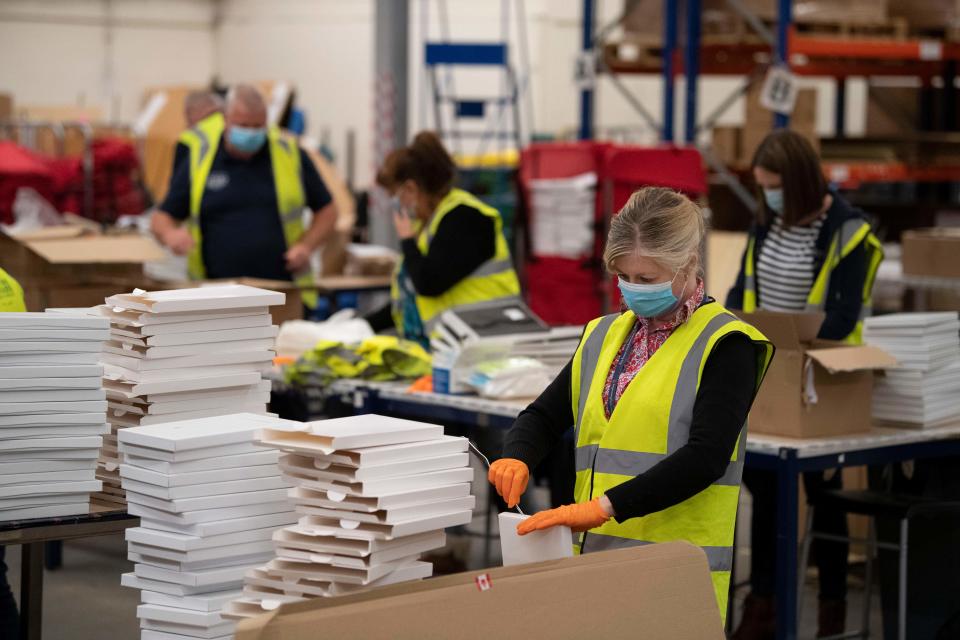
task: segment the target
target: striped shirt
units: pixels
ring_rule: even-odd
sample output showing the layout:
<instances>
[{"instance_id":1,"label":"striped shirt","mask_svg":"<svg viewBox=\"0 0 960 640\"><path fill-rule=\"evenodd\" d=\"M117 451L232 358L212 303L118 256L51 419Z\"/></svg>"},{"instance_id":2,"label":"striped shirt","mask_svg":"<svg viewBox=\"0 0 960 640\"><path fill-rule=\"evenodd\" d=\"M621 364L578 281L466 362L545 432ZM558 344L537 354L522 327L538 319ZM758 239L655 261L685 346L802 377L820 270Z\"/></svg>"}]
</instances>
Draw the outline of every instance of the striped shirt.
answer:
<instances>
[{"instance_id":1,"label":"striped shirt","mask_svg":"<svg viewBox=\"0 0 960 640\"><path fill-rule=\"evenodd\" d=\"M782 312L802 312L806 307L806 301L816 276L817 254L816 242L826 218L825 214L807 226L797 226L787 229L782 227L780 216L775 217L760 250L756 268L759 307L764 310Z\"/></svg>"}]
</instances>

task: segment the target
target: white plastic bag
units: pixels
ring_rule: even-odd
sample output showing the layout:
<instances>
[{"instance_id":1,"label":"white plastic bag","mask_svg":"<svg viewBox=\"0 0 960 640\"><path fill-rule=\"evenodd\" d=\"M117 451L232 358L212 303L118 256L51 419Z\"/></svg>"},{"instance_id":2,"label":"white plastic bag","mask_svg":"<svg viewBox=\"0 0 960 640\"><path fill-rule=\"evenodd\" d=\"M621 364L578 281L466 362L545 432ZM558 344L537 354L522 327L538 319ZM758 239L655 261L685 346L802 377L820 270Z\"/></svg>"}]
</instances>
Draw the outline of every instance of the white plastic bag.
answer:
<instances>
[{"instance_id":1,"label":"white plastic bag","mask_svg":"<svg viewBox=\"0 0 960 640\"><path fill-rule=\"evenodd\" d=\"M278 355L296 358L313 348L321 340L337 341L347 344L356 344L373 336L374 332L366 320L357 317L354 309L344 309L331 316L327 321L319 322L300 320L293 320L282 323L276 343Z\"/></svg>"}]
</instances>

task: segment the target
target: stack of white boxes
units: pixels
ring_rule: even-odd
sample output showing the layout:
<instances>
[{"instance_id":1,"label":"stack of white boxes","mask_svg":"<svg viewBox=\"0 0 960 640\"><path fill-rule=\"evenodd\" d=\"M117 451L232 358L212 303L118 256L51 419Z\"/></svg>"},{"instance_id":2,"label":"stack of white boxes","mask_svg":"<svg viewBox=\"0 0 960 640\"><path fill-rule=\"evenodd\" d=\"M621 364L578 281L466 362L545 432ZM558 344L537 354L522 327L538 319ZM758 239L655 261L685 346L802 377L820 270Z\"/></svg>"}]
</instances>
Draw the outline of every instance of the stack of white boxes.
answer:
<instances>
[{"instance_id":1,"label":"stack of white boxes","mask_svg":"<svg viewBox=\"0 0 960 640\"><path fill-rule=\"evenodd\" d=\"M279 461L284 478L295 486L289 493L301 517L298 523L275 532L276 559L246 574L244 596L228 605L224 615L237 618L260 614L285 602L346 594L372 587L429 577L433 566L418 560L419 554L445 546L445 528L469 524L476 498L470 493L473 471L469 465L468 440L444 435L441 426L371 415L300 424L298 429L265 429L260 438L262 444L286 452Z\"/></svg>"},{"instance_id":2,"label":"stack of white boxes","mask_svg":"<svg viewBox=\"0 0 960 640\"><path fill-rule=\"evenodd\" d=\"M109 403L108 418L112 431L105 439L97 475L104 485L103 491L94 497L95 501L116 506L125 505L118 475L117 432L121 429L238 412L263 413L269 400L269 382L261 379L261 372L271 364L277 327L273 326L268 307L284 303L284 294L242 285L220 285L200 288L155 292L137 292L109 297L99 311L110 319L111 334L104 353L106 390Z\"/></svg>"},{"instance_id":3,"label":"stack of white boxes","mask_svg":"<svg viewBox=\"0 0 960 640\"><path fill-rule=\"evenodd\" d=\"M899 367L887 370L876 382L873 399L873 417L879 420L914 426L930 427L960 420L960 402L956 401L960 393L960 321L956 312L936 313L905 313L868 318L865 323L864 341L888 352L898 360Z\"/></svg>"},{"instance_id":4,"label":"stack of white boxes","mask_svg":"<svg viewBox=\"0 0 960 640\"><path fill-rule=\"evenodd\" d=\"M273 556L272 533L297 520L286 495L289 484L282 479L277 464L278 452L257 446L253 440L257 430L298 424L263 415L237 414L125 429L118 434L123 463L120 470L131 514L141 517L141 526L126 530L129 559L136 563L134 573L123 575L122 584L142 590L142 605L138 608L143 640L174 640L184 638L231 638L233 623L220 617L219 609L239 595L245 573Z\"/></svg>"},{"instance_id":5,"label":"stack of white boxes","mask_svg":"<svg viewBox=\"0 0 960 640\"><path fill-rule=\"evenodd\" d=\"M98 362L104 341L110 336L107 320L74 314L32 313L0 313L0 521L74 515L88 512L90 493L101 488L95 476L96 461L103 435L110 431L105 423L106 403L101 378L102 369Z\"/></svg>"}]
</instances>

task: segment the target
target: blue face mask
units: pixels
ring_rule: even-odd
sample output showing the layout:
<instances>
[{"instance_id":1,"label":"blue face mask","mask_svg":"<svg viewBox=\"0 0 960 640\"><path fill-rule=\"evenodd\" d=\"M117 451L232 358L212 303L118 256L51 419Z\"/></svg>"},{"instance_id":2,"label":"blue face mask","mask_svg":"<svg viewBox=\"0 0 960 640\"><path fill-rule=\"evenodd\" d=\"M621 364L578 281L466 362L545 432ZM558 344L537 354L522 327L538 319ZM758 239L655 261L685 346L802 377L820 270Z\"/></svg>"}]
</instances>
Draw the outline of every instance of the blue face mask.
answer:
<instances>
[{"instance_id":1,"label":"blue face mask","mask_svg":"<svg viewBox=\"0 0 960 640\"><path fill-rule=\"evenodd\" d=\"M782 214L784 210L784 196L782 188L778 188L774 189L764 189L763 191L765 200L768 207L777 214Z\"/></svg>"},{"instance_id":2,"label":"blue face mask","mask_svg":"<svg viewBox=\"0 0 960 640\"><path fill-rule=\"evenodd\" d=\"M618 285L624 300L630 310L634 312L638 317L647 318L655 318L675 309L679 302L672 290L673 281L647 285L641 284L632 284L619 277Z\"/></svg>"},{"instance_id":3,"label":"blue face mask","mask_svg":"<svg viewBox=\"0 0 960 640\"><path fill-rule=\"evenodd\" d=\"M257 128L243 127L232 125L228 133L230 145L239 152L247 154L254 154L266 143L266 130L263 128Z\"/></svg>"}]
</instances>

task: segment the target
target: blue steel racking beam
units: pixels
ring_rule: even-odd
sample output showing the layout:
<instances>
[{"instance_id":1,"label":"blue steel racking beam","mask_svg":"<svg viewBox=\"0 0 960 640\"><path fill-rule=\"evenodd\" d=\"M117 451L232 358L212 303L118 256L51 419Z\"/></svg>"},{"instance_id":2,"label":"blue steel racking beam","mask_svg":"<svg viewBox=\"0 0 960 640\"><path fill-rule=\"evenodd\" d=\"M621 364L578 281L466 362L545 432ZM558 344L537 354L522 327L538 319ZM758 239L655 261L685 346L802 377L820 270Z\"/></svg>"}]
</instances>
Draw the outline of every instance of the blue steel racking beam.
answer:
<instances>
[{"instance_id":1,"label":"blue steel racking beam","mask_svg":"<svg viewBox=\"0 0 960 640\"><path fill-rule=\"evenodd\" d=\"M594 124L594 93L593 88L583 88L580 93L580 125L578 138L582 140L589 140L593 138ZM595 26L595 0L583 0L582 29L582 51L587 52L591 51L593 47L593 34Z\"/></svg>"},{"instance_id":2,"label":"blue steel racking beam","mask_svg":"<svg viewBox=\"0 0 960 640\"><path fill-rule=\"evenodd\" d=\"M674 123L675 101L674 54L677 45L678 25L678 6L679 0L664 0L664 46L663 69L663 95L662 133L661 137L664 142L672 143L675 138L675 128Z\"/></svg>"},{"instance_id":3,"label":"blue steel racking beam","mask_svg":"<svg viewBox=\"0 0 960 640\"><path fill-rule=\"evenodd\" d=\"M686 41L685 54L686 96L685 119L685 142L690 145L694 145L696 141L698 93L700 60L701 6L701 0L686 0Z\"/></svg>"},{"instance_id":4,"label":"blue steel racking beam","mask_svg":"<svg viewBox=\"0 0 960 640\"><path fill-rule=\"evenodd\" d=\"M778 63L783 65L789 67L789 34L792 23L792 11L793 0L779 0L778 5L778 14L777 33L776 52ZM775 128L786 128L789 124L789 115L778 113L774 113L774 124Z\"/></svg>"}]
</instances>

